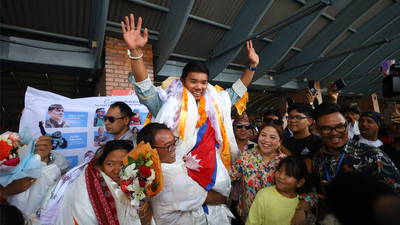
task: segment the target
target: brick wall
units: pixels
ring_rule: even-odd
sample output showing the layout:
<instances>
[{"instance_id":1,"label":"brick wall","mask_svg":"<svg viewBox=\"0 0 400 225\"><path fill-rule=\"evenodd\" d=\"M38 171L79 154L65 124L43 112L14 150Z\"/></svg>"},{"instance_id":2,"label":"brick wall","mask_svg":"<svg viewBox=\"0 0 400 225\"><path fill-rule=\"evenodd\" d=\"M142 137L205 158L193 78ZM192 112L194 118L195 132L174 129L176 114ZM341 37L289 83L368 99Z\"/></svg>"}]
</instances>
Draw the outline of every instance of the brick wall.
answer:
<instances>
[{"instance_id":1,"label":"brick wall","mask_svg":"<svg viewBox=\"0 0 400 225\"><path fill-rule=\"evenodd\" d=\"M111 96L111 89L133 90L133 87L128 80L128 75L131 71L131 60L127 54L128 47L122 39L107 37L105 39L105 69L102 75L97 82L96 95L107 96ZM146 69L149 74L151 80L154 81L153 66L153 56L152 45L148 44L143 48L143 58Z\"/></svg>"}]
</instances>

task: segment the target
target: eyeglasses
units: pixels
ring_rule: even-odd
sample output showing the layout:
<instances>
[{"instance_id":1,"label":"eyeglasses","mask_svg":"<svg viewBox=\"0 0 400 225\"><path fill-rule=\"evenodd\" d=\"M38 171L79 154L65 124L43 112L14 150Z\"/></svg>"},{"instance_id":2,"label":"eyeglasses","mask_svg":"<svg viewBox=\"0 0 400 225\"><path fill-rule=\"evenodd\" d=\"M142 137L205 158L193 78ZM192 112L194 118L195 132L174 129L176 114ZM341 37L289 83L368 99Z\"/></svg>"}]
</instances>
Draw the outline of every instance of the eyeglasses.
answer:
<instances>
[{"instance_id":1,"label":"eyeglasses","mask_svg":"<svg viewBox=\"0 0 400 225\"><path fill-rule=\"evenodd\" d=\"M336 132L341 133L345 132L347 127L347 124L343 124L339 125L333 128L332 127L322 127L322 128L318 126L321 130L322 133L325 134L330 134L333 130L334 129Z\"/></svg>"},{"instance_id":2,"label":"eyeglasses","mask_svg":"<svg viewBox=\"0 0 400 225\"><path fill-rule=\"evenodd\" d=\"M265 118L264 119L264 123L269 124L271 124L271 122L276 125L281 126L283 125L283 121L281 120L277 120L267 117Z\"/></svg>"},{"instance_id":3,"label":"eyeglasses","mask_svg":"<svg viewBox=\"0 0 400 225\"><path fill-rule=\"evenodd\" d=\"M116 118L112 116L104 116L105 121L109 120L110 123L114 123L116 121L114 120L126 118L124 117Z\"/></svg>"},{"instance_id":4,"label":"eyeglasses","mask_svg":"<svg viewBox=\"0 0 400 225\"><path fill-rule=\"evenodd\" d=\"M174 136L174 143L171 144L165 147L159 147L155 146L152 148L165 148L167 149L167 153L170 153L174 148L175 147L177 146L179 142L179 138Z\"/></svg>"},{"instance_id":5,"label":"eyeglasses","mask_svg":"<svg viewBox=\"0 0 400 225\"><path fill-rule=\"evenodd\" d=\"M251 129L251 125L236 124L237 129L242 129L244 126L246 130L247 130Z\"/></svg>"},{"instance_id":6,"label":"eyeglasses","mask_svg":"<svg viewBox=\"0 0 400 225\"><path fill-rule=\"evenodd\" d=\"M308 117L294 116L295 117L289 116L288 116L285 118L289 121L292 121L294 118L294 122L299 122L303 119L310 119Z\"/></svg>"}]
</instances>

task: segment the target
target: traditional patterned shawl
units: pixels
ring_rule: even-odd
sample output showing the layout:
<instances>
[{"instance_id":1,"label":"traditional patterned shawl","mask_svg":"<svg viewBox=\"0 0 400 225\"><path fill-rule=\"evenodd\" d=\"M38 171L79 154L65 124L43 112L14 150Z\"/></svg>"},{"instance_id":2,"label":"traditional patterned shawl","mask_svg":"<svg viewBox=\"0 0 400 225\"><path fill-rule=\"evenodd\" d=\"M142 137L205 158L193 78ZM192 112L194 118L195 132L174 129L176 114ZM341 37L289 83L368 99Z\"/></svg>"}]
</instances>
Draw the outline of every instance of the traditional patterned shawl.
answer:
<instances>
[{"instance_id":1,"label":"traditional patterned shawl","mask_svg":"<svg viewBox=\"0 0 400 225\"><path fill-rule=\"evenodd\" d=\"M88 194L90 200L98 221L99 225L118 225L119 223L116 208L114 203L114 199L106 183L99 170L95 164L94 159L92 159L87 168L85 172L86 183Z\"/></svg>"}]
</instances>

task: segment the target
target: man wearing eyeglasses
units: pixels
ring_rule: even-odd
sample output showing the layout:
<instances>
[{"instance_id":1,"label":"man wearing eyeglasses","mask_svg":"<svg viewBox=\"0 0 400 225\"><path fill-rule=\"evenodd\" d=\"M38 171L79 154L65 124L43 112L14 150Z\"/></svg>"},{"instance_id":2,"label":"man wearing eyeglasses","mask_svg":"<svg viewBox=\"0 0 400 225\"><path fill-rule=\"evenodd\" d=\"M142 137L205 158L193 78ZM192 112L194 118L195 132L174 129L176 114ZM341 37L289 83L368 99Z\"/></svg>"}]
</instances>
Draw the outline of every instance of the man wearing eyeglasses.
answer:
<instances>
[{"instance_id":1,"label":"man wearing eyeglasses","mask_svg":"<svg viewBox=\"0 0 400 225\"><path fill-rule=\"evenodd\" d=\"M176 157L176 147L179 142L179 138L175 137L166 125L157 123L151 123L143 127L137 137L138 144L142 141L151 145L151 147L156 149L161 161L162 172L164 177L164 186L162 191L150 200L150 206L153 212L153 216L157 224L207 224L207 218L220 225L221 220L215 221L219 214L215 215L215 206L225 203L225 197L219 193L211 190L206 190L190 177L188 175L185 167L180 164L174 164ZM202 207L202 206L207 204L210 210L207 216Z\"/></svg>"},{"instance_id":2,"label":"man wearing eyeglasses","mask_svg":"<svg viewBox=\"0 0 400 225\"><path fill-rule=\"evenodd\" d=\"M318 152L323 144L323 140L319 137L311 133L310 134L309 126L311 126L313 122L313 116L312 118L313 111L312 107L308 104L301 102L297 102L289 105L287 120L289 129L292 131L293 135L292 137L283 141L282 144L285 147L294 155L300 158L306 163L307 167L309 173L312 173L312 160L316 152Z\"/></svg>"},{"instance_id":3,"label":"man wearing eyeglasses","mask_svg":"<svg viewBox=\"0 0 400 225\"><path fill-rule=\"evenodd\" d=\"M337 174L345 172L360 172L376 178L387 185L398 193L400 189L400 175L398 170L393 164L391 159L383 152L378 148L349 139L348 134L348 124L340 108L337 104L330 102L325 102L315 108L314 112L317 128L324 142L323 148L313 157L313 166L317 175L322 182L321 186L323 195L325 195L329 184ZM324 221L333 221L335 220L328 208L328 214ZM321 195L320 199L325 198Z\"/></svg>"},{"instance_id":4,"label":"man wearing eyeglasses","mask_svg":"<svg viewBox=\"0 0 400 225\"><path fill-rule=\"evenodd\" d=\"M240 153L236 156L232 156L236 159L241 153L256 146L256 143L252 142L253 141L248 140L251 130L251 124L246 112L243 112L242 115L238 115L233 122L233 129L238 147ZM239 199L239 194L241 185L239 180L232 183L233 190L232 188L232 200L231 204L230 209L236 219L232 219L232 224L236 224L241 221L240 217L236 209Z\"/></svg>"},{"instance_id":5,"label":"man wearing eyeglasses","mask_svg":"<svg viewBox=\"0 0 400 225\"><path fill-rule=\"evenodd\" d=\"M131 140L136 147L136 137L129 127L130 122L133 115L133 113L131 109L128 105L123 102L115 102L109 108L105 117L105 126L108 134L113 134L109 140Z\"/></svg>"}]
</instances>

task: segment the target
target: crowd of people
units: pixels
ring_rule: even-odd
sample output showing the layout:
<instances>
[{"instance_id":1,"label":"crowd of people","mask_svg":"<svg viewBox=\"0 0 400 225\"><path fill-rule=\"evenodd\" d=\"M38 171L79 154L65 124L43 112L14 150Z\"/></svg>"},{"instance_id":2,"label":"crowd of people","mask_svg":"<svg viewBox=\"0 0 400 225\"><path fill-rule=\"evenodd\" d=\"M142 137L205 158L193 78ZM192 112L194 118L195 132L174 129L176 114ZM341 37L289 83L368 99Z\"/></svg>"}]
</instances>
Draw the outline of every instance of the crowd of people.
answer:
<instances>
[{"instance_id":1,"label":"crowd of people","mask_svg":"<svg viewBox=\"0 0 400 225\"><path fill-rule=\"evenodd\" d=\"M363 111L357 106L340 107L337 103L339 92L329 83L327 88L332 101L317 104L311 91L307 96L309 102L296 102L287 106L283 116L278 110L270 109L252 122L244 110L247 99L246 91L259 62L251 41L247 42L249 64L242 77L226 90L208 83L209 69L201 62L190 62L184 68L180 78L166 81L163 85L165 89L153 85L145 69L142 50L147 42L147 28L141 33L142 21L139 17L136 28L132 13L122 24L123 37L130 50L128 54L132 63L132 75L128 78L134 87L140 102L148 108L151 120L139 131L128 128L137 113L123 102L114 102L107 111L103 108L96 109L97 117L93 124L100 127L96 141L98 148L95 154L88 154L83 161L69 171L68 162L61 154L55 153L49 136L40 136L34 147L45 169L48 165L58 171L39 195L44 197L29 211L24 211L12 205L11 197L29 190L36 180L29 177L16 180L4 187L0 185L1 201L1 224L212 224L400 224L399 210L400 174L398 168L400 164L400 109L393 113L390 127L384 124L383 115L374 111ZM148 143L158 154L164 179L162 191L138 207L133 207L121 187L121 169L124 157L141 142ZM64 108L54 107L48 112L57 115ZM111 138L103 138L104 126ZM236 107L237 115L231 116L232 105Z\"/></svg>"}]
</instances>

